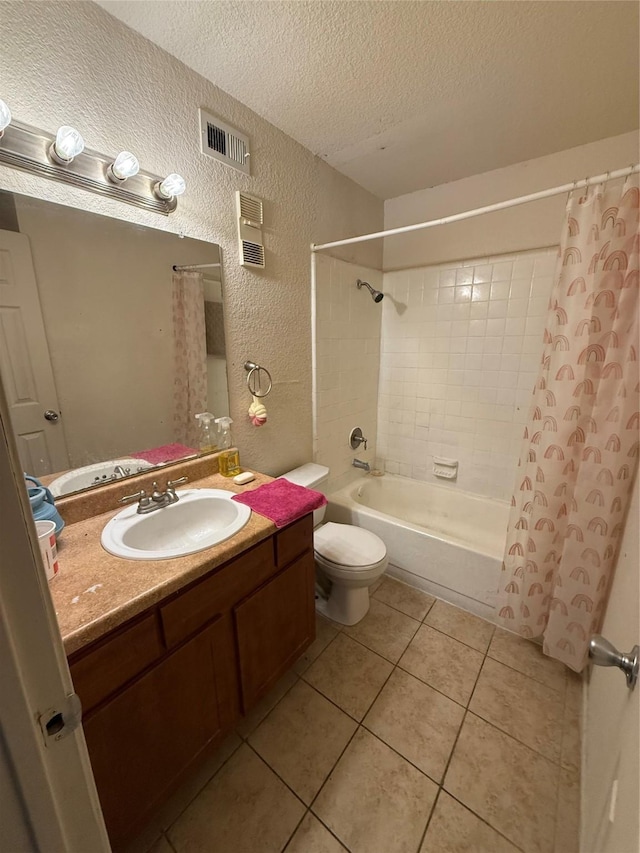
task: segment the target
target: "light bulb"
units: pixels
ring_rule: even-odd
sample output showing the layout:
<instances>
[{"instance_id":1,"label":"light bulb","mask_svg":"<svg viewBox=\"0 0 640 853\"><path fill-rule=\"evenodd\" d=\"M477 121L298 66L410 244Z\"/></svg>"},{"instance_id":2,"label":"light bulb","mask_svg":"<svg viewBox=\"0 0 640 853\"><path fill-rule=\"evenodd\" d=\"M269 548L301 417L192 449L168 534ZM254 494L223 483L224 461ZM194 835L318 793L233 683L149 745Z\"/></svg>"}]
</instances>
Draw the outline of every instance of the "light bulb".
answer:
<instances>
[{"instance_id":1,"label":"light bulb","mask_svg":"<svg viewBox=\"0 0 640 853\"><path fill-rule=\"evenodd\" d=\"M124 181L128 178L135 176L139 171L140 166L136 157L131 153L127 151L121 151L118 155L107 171L110 178L114 178L119 182Z\"/></svg>"},{"instance_id":2,"label":"light bulb","mask_svg":"<svg viewBox=\"0 0 640 853\"><path fill-rule=\"evenodd\" d=\"M7 126L11 123L11 112L8 106L4 101L0 100L0 135L1 137Z\"/></svg>"},{"instance_id":3,"label":"light bulb","mask_svg":"<svg viewBox=\"0 0 640 853\"><path fill-rule=\"evenodd\" d=\"M80 133L75 128L68 126L62 126L57 130L56 138L51 151L54 160L63 164L69 163L79 154L84 150L84 141Z\"/></svg>"},{"instance_id":4,"label":"light bulb","mask_svg":"<svg viewBox=\"0 0 640 853\"><path fill-rule=\"evenodd\" d=\"M174 172L165 178L162 182L157 183L155 187L156 193L161 199L170 199L182 195L186 189L186 184L183 178Z\"/></svg>"}]
</instances>

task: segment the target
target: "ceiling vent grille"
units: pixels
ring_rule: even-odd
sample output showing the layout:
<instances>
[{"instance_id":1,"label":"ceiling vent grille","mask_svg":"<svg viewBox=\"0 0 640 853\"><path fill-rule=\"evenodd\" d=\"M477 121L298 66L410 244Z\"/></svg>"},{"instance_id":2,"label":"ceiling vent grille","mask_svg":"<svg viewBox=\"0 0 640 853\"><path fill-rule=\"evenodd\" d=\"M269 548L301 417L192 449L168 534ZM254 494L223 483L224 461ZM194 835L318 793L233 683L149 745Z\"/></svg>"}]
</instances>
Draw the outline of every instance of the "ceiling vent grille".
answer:
<instances>
[{"instance_id":1,"label":"ceiling vent grille","mask_svg":"<svg viewBox=\"0 0 640 853\"><path fill-rule=\"evenodd\" d=\"M265 252L262 240L263 210L263 203L261 199L242 192L236 191L236 209L238 225L238 235L240 262L241 266L257 268L265 268Z\"/></svg>"},{"instance_id":2,"label":"ceiling vent grille","mask_svg":"<svg viewBox=\"0 0 640 853\"><path fill-rule=\"evenodd\" d=\"M201 147L202 153L247 174L250 174L250 157L249 138L237 130L201 108L199 112L200 117Z\"/></svg>"}]
</instances>

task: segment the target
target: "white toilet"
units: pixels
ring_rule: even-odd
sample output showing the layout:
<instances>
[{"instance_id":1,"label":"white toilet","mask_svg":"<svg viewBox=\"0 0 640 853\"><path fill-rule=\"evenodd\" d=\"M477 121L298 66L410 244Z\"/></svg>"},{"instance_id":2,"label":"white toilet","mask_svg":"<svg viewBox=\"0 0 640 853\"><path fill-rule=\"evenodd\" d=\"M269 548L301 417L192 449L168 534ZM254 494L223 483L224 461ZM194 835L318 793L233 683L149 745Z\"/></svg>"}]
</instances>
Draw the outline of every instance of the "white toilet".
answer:
<instances>
[{"instance_id":1,"label":"white toilet","mask_svg":"<svg viewBox=\"0 0 640 853\"><path fill-rule=\"evenodd\" d=\"M369 608L369 588L385 571L388 561L385 543L372 532L352 525L329 522L322 524L327 506L314 511L314 553L320 588L329 591L327 598L317 597L316 608L334 621L347 625L354 625L365 616ZM325 490L330 469L322 465L307 463L281 476L292 482L326 494Z\"/></svg>"}]
</instances>

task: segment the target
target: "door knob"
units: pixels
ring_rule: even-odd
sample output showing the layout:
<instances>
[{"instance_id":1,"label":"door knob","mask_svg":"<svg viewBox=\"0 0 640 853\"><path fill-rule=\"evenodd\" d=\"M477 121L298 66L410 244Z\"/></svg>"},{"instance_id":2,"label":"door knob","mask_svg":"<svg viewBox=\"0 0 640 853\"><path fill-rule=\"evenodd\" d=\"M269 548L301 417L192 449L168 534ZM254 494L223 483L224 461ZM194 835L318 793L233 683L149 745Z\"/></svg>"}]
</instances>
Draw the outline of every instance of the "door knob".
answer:
<instances>
[{"instance_id":1,"label":"door knob","mask_svg":"<svg viewBox=\"0 0 640 853\"><path fill-rule=\"evenodd\" d=\"M607 640L599 635L594 635L591 639L589 646L589 656L595 665L604 666L617 666L625 673L628 687L632 690L637 682L640 665L640 647L636 644L629 653L621 653Z\"/></svg>"},{"instance_id":2,"label":"door knob","mask_svg":"<svg viewBox=\"0 0 640 853\"><path fill-rule=\"evenodd\" d=\"M44 418L51 422L57 422L59 419L59 413L53 410L46 410L44 413Z\"/></svg>"}]
</instances>

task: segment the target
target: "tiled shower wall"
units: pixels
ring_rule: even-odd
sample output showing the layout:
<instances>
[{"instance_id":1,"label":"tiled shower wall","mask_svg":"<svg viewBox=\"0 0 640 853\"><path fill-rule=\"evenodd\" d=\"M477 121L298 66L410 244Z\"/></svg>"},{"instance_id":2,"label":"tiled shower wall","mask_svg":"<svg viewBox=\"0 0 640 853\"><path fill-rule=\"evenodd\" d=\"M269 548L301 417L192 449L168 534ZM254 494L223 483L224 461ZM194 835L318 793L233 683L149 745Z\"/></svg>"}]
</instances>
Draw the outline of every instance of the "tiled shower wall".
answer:
<instances>
[{"instance_id":1,"label":"tiled shower wall","mask_svg":"<svg viewBox=\"0 0 640 853\"><path fill-rule=\"evenodd\" d=\"M373 464L375 458L378 384L380 352L381 306L373 302L368 291L356 289L357 278L368 281L375 289L382 289L382 272L320 255L316 255L316 348L316 398L315 461L330 468L329 491L341 488L360 474L351 464L354 457ZM348 441L350 430L359 425L368 441L368 450L352 451Z\"/></svg>"},{"instance_id":2,"label":"tiled shower wall","mask_svg":"<svg viewBox=\"0 0 640 853\"><path fill-rule=\"evenodd\" d=\"M504 256L491 257L384 274L378 421L377 464L388 471L421 480L439 482L492 498L510 500L523 431L540 360L545 319L556 260L556 247ZM440 480L433 475L433 456L457 459L460 464L456 481Z\"/></svg>"}]
</instances>

